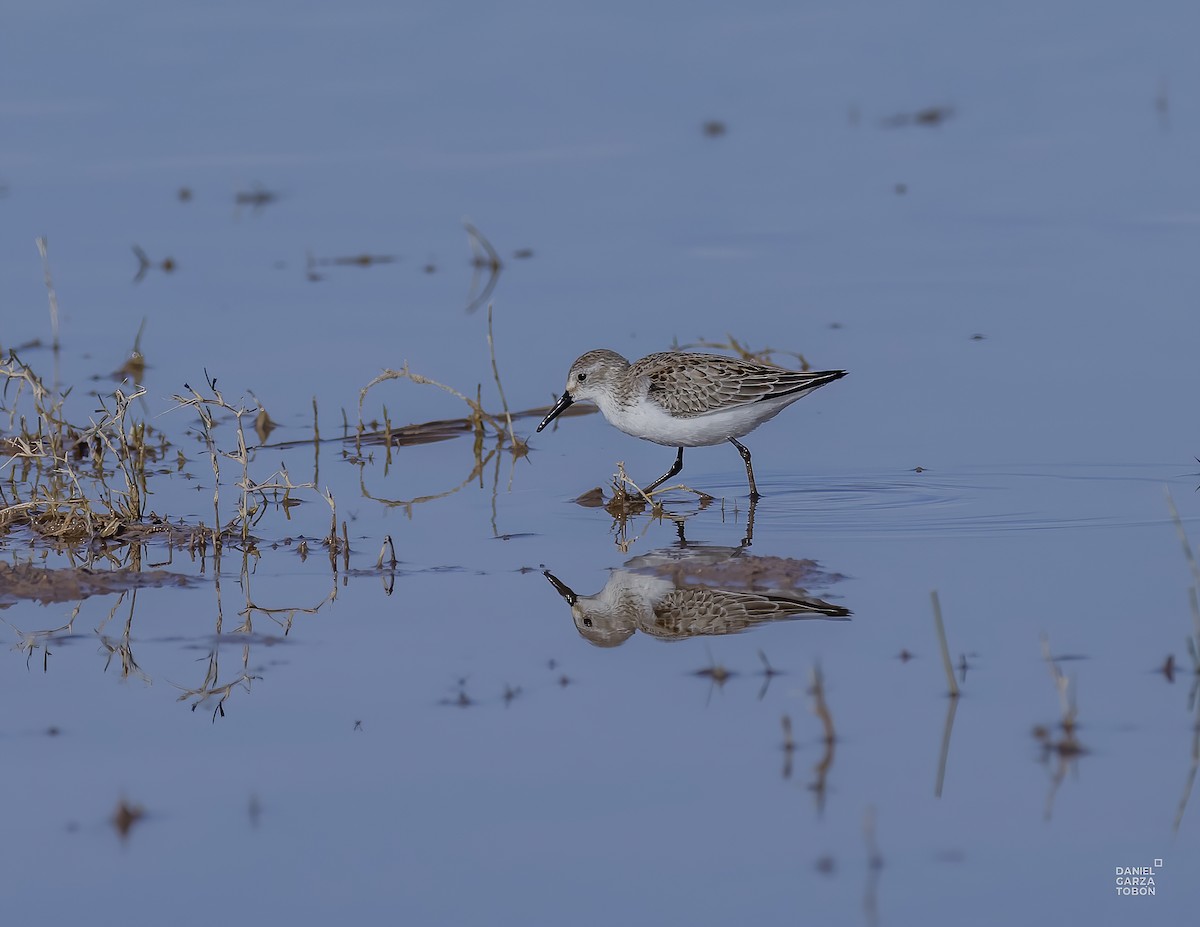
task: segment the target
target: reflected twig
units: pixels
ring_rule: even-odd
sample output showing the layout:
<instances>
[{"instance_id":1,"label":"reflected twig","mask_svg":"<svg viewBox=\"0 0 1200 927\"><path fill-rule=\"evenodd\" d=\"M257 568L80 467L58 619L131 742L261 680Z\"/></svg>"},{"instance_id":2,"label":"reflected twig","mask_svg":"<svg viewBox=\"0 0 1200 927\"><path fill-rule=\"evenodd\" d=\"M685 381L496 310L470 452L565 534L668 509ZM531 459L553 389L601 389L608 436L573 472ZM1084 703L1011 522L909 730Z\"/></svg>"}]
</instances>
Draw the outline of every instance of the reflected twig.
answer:
<instances>
[{"instance_id":1,"label":"reflected twig","mask_svg":"<svg viewBox=\"0 0 1200 927\"><path fill-rule=\"evenodd\" d=\"M935 627L939 642L941 655L949 689L950 698L957 698L960 692L951 661L938 594L936 590L932 590L931 597Z\"/></svg>"},{"instance_id":2,"label":"reflected twig","mask_svg":"<svg viewBox=\"0 0 1200 927\"><path fill-rule=\"evenodd\" d=\"M876 839L876 809L872 804L864 811L863 826L863 833L867 851L867 876L863 902L864 914L868 924L872 927L878 923L878 882L885 863Z\"/></svg>"},{"instance_id":3,"label":"reflected twig","mask_svg":"<svg viewBox=\"0 0 1200 927\"><path fill-rule=\"evenodd\" d=\"M785 671L775 669L770 663L762 648L757 651L760 660L765 668L758 674L764 677L764 682L758 694L758 700L762 701L767 691L771 681L775 676L784 674Z\"/></svg>"},{"instance_id":4,"label":"reflected twig","mask_svg":"<svg viewBox=\"0 0 1200 927\"><path fill-rule=\"evenodd\" d=\"M824 812L827 784L827 775L833 764L836 733L832 717L825 698L823 675L819 663L815 663L811 672L808 694L813 698L812 712L821 722L823 730L822 742L824 747L823 755L814 768L814 780L809 787L815 794L816 807L819 815Z\"/></svg>"},{"instance_id":5,"label":"reflected twig","mask_svg":"<svg viewBox=\"0 0 1200 927\"><path fill-rule=\"evenodd\" d=\"M121 662L121 678L127 679L134 674L146 684L151 684L152 680L139 666L132 653L131 638L132 622L136 605L137 591L136 587L132 592L129 610L120 639L115 641L104 635L100 635L101 645L107 655L104 671L107 672L113 657L117 656ZM112 611L102 626L112 617L125 594L122 593Z\"/></svg>"},{"instance_id":6,"label":"reflected twig","mask_svg":"<svg viewBox=\"0 0 1200 927\"><path fill-rule=\"evenodd\" d=\"M783 780L790 779L793 769L793 756L796 746L793 736L791 719L788 714L784 714L781 719L781 723L783 734L783 741L781 747L784 754L784 761L782 775Z\"/></svg>"},{"instance_id":7,"label":"reflected twig","mask_svg":"<svg viewBox=\"0 0 1200 927\"><path fill-rule=\"evenodd\" d=\"M471 484L482 479L484 468L498 452L498 448L494 448L481 458L477 456L470 472L459 484L445 491L414 497L409 499L389 498L374 495L366 488L364 471L360 467L360 490L363 497L386 506L404 509L406 516L411 519L416 506L451 496Z\"/></svg>"},{"instance_id":8,"label":"reflected twig","mask_svg":"<svg viewBox=\"0 0 1200 927\"><path fill-rule=\"evenodd\" d=\"M1164 487L1167 504L1186 559L1195 581L1188 589L1189 607L1193 623L1193 634L1186 637L1186 646L1192 663L1194 680L1189 692L1188 710L1194 712L1191 760L1184 788L1173 823L1173 830L1177 833L1181 825L1200 767L1200 686L1200 602L1197 594L1200 589L1200 566L1193 552L1182 520L1169 489ZM1165 114L1165 102L1162 108Z\"/></svg>"},{"instance_id":9,"label":"reflected twig","mask_svg":"<svg viewBox=\"0 0 1200 927\"><path fill-rule=\"evenodd\" d=\"M1168 508L1174 522L1184 554L1192 573L1195 582L1200 586L1200 565L1194 555L1185 531L1182 520L1174 503L1172 495L1168 487L1165 492ZM1197 630L1200 636L1200 625Z\"/></svg>"},{"instance_id":10,"label":"reflected twig","mask_svg":"<svg viewBox=\"0 0 1200 927\"><path fill-rule=\"evenodd\" d=\"M243 555L241 581L245 598L245 607L238 613L243 622L235 629L234 633L253 635L253 616L262 615L276 624L282 631L285 638L289 635L297 614L312 615L317 614L325 605L336 598L337 587L335 583L331 591L315 606L288 606L266 607L258 605L253 601L251 586L252 573L248 568L247 557Z\"/></svg>"},{"instance_id":11,"label":"reflected twig","mask_svg":"<svg viewBox=\"0 0 1200 927\"><path fill-rule=\"evenodd\" d=\"M498 282L503 265L497 253L488 240L471 222L467 221L463 223L467 232L472 253L472 262L473 272L468 294L467 312L472 313L489 300ZM488 277L481 291L476 295L481 272L487 270Z\"/></svg>"},{"instance_id":12,"label":"reflected twig","mask_svg":"<svg viewBox=\"0 0 1200 927\"><path fill-rule=\"evenodd\" d=\"M492 321L492 306L489 302L488 309L488 331L487 338L492 369L501 403L511 445L514 451L524 450L524 443L519 441L515 435L512 425L512 417L509 411L498 369L495 352Z\"/></svg>"},{"instance_id":13,"label":"reflected twig","mask_svg":"<svg viewBox=\"0 0 1200 927\"><path fill-rule=\"evenodd\" d=\"M935 797L940 798L942 794L951 736L959 699L951 697L948 703L942 738L935 789Z\"/></svg>"},{"instance_id":14,"label":"reflected twig","mask_svg":"<svg viewBox=\"0 0 1200 927\"><path fill-rule=\"evenodd\" d=\"M192 689L174 684L182 693L176 701L193 700L191 708L194 712L198 706L216 697L217 701L212 718L214 723L218 715L225 717L224 705L234 690L239 687L250 693L252 681L261 678L244 672L232 681L223 685L208 684L208 677L215 676L216 656L215 651L210 657L210 670L206 677L206 684Z\"/></svg>"},{"instance_id":15,"label":"reflected twig","mask_svg":"<svg viewBox=\"0 0 1200 927\"><path fill-rule=\"evenodd\" d=\"M1184 788L1173 823L1173 831L1178 833L1191 795L1200 765L1200 713L1193 720L1193 734L1191 756L1191 761ZM1200 684L1200 680L1194 685L1192 694L1194 700L1196 689Z\"/></svg>"},{"instance_id":16,"label":"reflected twig","mask_svg":"<svg viewBox=\"0 0 1200 927\"><path fill-rule=\"evenodd\" d=\"M132 282L139 283L144 279L149 270L156 267L165 273L169 274L175 271L177 265L173 258L168 257L155 264L139 246L134 244L132 248L139 265Z\"/></svg>"},{"instance_id":17,"label":"reflected twig","mask_svg":"<svg viewBox=\"0 0 1200 927\"><path fill-rule=\"evenodd\" d=\"M1048 636L1043 634L1041 640L1043 657L1048 666L1058 694L1062 716L1059 725L1062 735L1056 740L1049 730L1041 726L1035 728L1034 735L1042 744L1044 762L1053 754L1058 757L1045 807L1044 817L1047 821L1051 818L1055 795L1068 770L1072 768L1077 757L1087 752L1076 736L1077 722L1077 708L1071 680L1065 676L1051 654Z\"/></svg>"},{"instance_id":18,"label":"reflected twig","mask_svg":"<svg viewBox=\"0 0 1200 927\"><path fill-rule=\"evenodd\" d=\"M709 656L709 666L693 672L694 676L710 678L710 686L705 704L706 709L710 703L713 688L723 688L725 683L737 673L729 670L721 664L716 663L711 653L711 649L706 648Z\"/></svg>"}]
</instances>

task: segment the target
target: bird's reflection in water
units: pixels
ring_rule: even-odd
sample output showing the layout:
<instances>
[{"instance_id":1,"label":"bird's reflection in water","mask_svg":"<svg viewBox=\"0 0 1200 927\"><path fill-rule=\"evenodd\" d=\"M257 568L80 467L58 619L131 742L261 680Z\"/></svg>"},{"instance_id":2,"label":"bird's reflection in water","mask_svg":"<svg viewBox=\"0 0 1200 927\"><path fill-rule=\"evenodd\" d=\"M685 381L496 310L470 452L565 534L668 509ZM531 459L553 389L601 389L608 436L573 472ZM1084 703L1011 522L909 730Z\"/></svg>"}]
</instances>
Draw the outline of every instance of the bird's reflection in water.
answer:
<instances>
[{"instance_id":1,"label":"bird's reflection in water","mask_svg":"<svg viewBox=\"0 0 1200 927\"><path fill-rule=\"evenodd\" d=\"M829 584L840 577L821 570L814 561L749 555L744 548L692 545L660 550L631 559L621 568L613 570L604 588L595 595L579 595L547 569L544 574L570 607L577 630L586 640L600 647L618 646L638 631L662 640L678 640L699 636L737 633L760 624L787 619L819 618L845 620L851 616L850 610L809 595L802 584Z\"/></svg>"}]
</instances>

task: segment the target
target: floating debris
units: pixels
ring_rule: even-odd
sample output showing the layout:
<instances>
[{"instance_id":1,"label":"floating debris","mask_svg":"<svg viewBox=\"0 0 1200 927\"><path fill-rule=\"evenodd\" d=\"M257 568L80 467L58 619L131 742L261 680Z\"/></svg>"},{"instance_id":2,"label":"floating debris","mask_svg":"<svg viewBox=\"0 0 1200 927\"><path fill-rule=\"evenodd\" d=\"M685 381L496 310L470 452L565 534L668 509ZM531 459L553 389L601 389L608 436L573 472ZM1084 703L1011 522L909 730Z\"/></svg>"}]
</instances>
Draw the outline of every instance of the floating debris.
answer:
<instances>
[{"instance_id":1,"label":"floating debris","mask_svg":"<svg viewBox=\"0 0 1200 927\"><path fill-rule=\"evenodd\" d=\"M117 832L122 841L126 840L133 827L146 816L144 810L141 806L131 804L122 798L110 819L111 824Z\"/></svg>"},{"instance_id":2,"label":"floating debris","mask_svg":"<svg viewBox=\"0 0 1200 927\"><path fill-rule=\"evenodd\" d=\"M596 487L576 497L573 501L577 504L583 507L594 508L603 507L605 503L603 491L600 487Z\"/></svg>"},{"instance_id":3,"label":"floating debris","mask_svg":"<svg viewBox=\"0 0 1200 927\"><path fill-rule=\"evenodd\" d=\"M465 689L467 679L465 677L458 680L457 687L457 694L452 698L445 698L439 701L440 705L462 708L467 708L478 704L468 696Z\"/></svg>"},{"instance_id":4,"label":"floating debris","mask_svg":"<svg viewBox=\"0 0 1200 927\"><path fill-rule=\"evenodd\" d=\"M401 259L399 255L384 255L363 253L357 255L310 259L310 263L316 266L346 266L369 267L374 265L398 263Z\"/></svg>"},{"instance_id":5,"label":"floating debris","mask_svg":"<svg viewBox=\"0 0 1200 927\"><path fill-rule=\"evenodd\" d=\"M165 273L169 274L174 272L177 265L171 256L155 264L139 246L134 244L132 249L139 263L138 269L133 279L134 284L142 281L149 270L156 267Z\"/></svg>"},{"instance_id":6,"label":"floating debris","mask_svg":"<svg viewBox=\"0 0 1200 927\"><path fill-rule=\"evenodd\" d=\"M914 125L929 127L936 127L949 120L954 114L954 107L937 105L928 107L909 113L901 113L886 118L881 122L885 127L892 128Z\"/></svg>"},{"instance_id":7,"label":"floating debris","mask_svg":"<svg viewBox=\"0 0 1200 927\"><path fill-rule=\"evenodd\" d=\"M275 203L281 198L279 194L256 184L249 191L240 191L235 194L235 207L247 206L257 213L269 205Z\"/></svg>"},{"instance_id":8,"label":"floating debris","mask_svg":"<svg viewBox=\"0 0 1200 927\"><path fill-rule=\"evenodd\" d=\"M722 137L727 134L728 130L727 124L720 120L712 119L704 122L701 128L703 135L709 138L717 138Z\"/></svg>"}]
</instances>

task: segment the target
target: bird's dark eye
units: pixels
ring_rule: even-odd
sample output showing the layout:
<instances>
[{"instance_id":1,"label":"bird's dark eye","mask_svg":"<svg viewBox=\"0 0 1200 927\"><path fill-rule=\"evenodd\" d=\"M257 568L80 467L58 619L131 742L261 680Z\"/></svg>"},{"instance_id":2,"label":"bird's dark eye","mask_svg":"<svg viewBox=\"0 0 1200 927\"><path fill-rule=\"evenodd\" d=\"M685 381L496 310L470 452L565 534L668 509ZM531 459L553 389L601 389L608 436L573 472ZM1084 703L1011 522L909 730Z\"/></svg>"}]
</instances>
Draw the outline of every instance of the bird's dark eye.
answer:
<instances>
[{"instance_id":1,"label":"bird's dark eye","mask_svg":"<svg viewBox=\"0 0 1200 927\"><path fill-rule=\"evenodd\" d=\"M579 373L577 376L577 381L581 383L585 381L587 377L587 373Z\"/></svg>"},{"instance_id":2,"label":"bird's dark eye","mask_svg":"<svg viewBox=\"0 0 1200 927\"><path fill-rule=\"evenodd\" d=\"M593 623L592 619L584 617L583 621L584 627L591 628Z\"/></svg>"}]
</instances>

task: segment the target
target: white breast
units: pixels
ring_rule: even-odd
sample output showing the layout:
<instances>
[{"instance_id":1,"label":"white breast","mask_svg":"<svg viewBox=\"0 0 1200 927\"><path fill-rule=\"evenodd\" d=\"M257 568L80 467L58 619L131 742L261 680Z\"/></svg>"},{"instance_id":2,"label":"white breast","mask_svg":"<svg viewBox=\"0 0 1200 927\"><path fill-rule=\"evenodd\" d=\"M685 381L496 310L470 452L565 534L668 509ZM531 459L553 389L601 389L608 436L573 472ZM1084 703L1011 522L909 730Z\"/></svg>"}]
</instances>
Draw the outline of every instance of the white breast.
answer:
<instances>
[{"instance_id":1,"label":"white breast","mask_svg":"<svg viewBox=\"0 0 1200 927\"><path fill-rule=\"evenodd\" d=\"M627 434L666 446L677 447L693 447L719 444L729 439L742 437L799 398L802 394L785 397L779 400L769 400L738 405L721 411L690 417L673 417L646 396L629 406L620 406L601 398L598 403L602 413L610 424Z\"/></svg>"}]
</instances>

